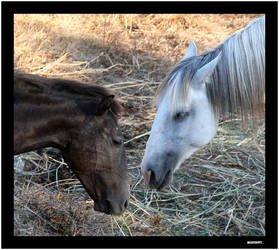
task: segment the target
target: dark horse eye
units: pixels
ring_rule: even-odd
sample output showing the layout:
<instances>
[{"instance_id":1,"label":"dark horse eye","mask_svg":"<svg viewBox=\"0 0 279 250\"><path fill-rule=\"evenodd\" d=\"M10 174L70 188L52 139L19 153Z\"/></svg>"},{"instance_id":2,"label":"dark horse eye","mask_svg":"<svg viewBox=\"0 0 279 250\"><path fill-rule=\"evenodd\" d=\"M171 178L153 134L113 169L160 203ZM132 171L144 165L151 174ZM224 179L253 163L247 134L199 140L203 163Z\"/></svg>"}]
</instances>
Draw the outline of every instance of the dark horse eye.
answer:
<instances>
[{"instance_id":1,"label":"dark horse eye","mask_svg":"<svg viewBox=\"0 0 279 250\"><path fill-rule=\"evenodd\" d=\"M174 117L175 120L181 120L189 116L189 112L177 112Z\"/></svg>"},{"instance_id":2,"label":"dark horse eye","mask_svg":"<svg viewBox=\"0 0 279 250\"><path fill-rule=\"evenodd\" d=\"M113 140L114 144L117 144L118 145L122 144L122 138L119 136L113 136Z\"/></svg>"}]
</instances>

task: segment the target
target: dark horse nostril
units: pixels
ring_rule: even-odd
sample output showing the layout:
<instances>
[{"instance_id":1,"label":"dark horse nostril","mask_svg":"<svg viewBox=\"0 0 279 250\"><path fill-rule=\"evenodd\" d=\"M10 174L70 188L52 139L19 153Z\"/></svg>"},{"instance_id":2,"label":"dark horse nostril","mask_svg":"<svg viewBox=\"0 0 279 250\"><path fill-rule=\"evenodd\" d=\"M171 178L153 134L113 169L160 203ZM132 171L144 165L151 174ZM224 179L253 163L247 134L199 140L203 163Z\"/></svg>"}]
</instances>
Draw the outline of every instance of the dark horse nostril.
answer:
<instances>
[{"instance_id":1,"label":"dark horse nostril","mask_svg":"<svg viewBox=\"0 0 279 250\"><path fill-rule=\"evenodd\" d=\"M105 211L103 211L107 214L111 214L112 208L111 204L109 200L105 200L104 204L105 206Z\"/></svg>"}]
</instances>

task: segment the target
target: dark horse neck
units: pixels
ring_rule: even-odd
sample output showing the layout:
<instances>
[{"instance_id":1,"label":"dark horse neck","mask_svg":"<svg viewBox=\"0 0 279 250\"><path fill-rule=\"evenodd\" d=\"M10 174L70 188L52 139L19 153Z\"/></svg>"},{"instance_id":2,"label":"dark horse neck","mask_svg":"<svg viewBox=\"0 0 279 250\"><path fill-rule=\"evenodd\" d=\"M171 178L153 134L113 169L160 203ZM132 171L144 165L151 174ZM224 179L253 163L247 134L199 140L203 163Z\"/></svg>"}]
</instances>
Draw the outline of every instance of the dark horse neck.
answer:
<instances>
[{"instance_id":1,"label":"dark horse neck","mask_svg":"<svg viewBox=\"0 0 279 250\"><path fill-rule=\"evenodd\" d=\"M54 147L63 150L66 148L70 140L71 140L69 131L79 125L84 116L79 112L72 112L77 109L73 107L74 103L57 96L46 95L42 93L33 94L23 91L19 88L15 87L14 94L14 154L18 154L45 147Z\"/></svg>"}]
</instances>

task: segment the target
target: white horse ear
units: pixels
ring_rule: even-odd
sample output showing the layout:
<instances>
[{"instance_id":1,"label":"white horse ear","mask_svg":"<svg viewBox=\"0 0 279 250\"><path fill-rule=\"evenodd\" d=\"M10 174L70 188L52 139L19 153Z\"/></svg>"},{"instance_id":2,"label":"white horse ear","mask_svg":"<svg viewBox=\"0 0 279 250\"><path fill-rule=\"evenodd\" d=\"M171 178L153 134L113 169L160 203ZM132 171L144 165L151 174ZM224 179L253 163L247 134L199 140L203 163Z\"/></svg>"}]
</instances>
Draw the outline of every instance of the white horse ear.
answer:
<instances>
[{"instance_id":1,"label":"white horse ear","mask_svg":"<svg viewBox=\"0 0 279 250\"><path fill-rule=\"evenodd\" d=\"M197 48L194 42L194 41L191 40L189 44L188 50L187 51L182 60L183 60L190 57L195 56L197 56Z\"/></svg>"},{"instance_id":2,"label":"white horse ear","mask_svg":"<svg viewBox=\"0 0 279 250\"><path fill-rule=\"evenodd\" d=\"M216 58L215 58L211 61L202 67L198 70L197 71L193 77L193 82L201 83L202 82L208 82L209 78L212 74L215 68L221 57L221 53L222 55L221 51Z\"/></svg>"}]
</instances>

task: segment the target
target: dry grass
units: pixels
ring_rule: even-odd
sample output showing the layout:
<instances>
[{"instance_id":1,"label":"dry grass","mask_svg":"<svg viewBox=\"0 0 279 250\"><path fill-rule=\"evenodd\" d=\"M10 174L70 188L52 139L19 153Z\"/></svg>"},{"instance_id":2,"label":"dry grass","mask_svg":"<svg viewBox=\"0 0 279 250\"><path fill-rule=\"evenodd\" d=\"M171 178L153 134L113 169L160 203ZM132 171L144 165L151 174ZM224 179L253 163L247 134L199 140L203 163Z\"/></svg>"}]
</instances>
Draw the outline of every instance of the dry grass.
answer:
<instances>
[{"instance_id":1,"label":"dry grass","mask_svg":"<svg viewBox=\"0 0 279 250\"><path fill-rule=\"evenodd\" d=\"M155 90L170 69L184 54L190 40L194 40L198 47L200 53L213 48L221 41L238 29L243 27L253 18L260 15L142 15L15 15L15 68L31 73L52 77L69 78L89 83L96 82L100 85L114 89L117 94L125 103L127 112L120 121L124 136L131 183L131 200L128 210L120 217L106 216L93 210L93 203L81 185L64 162L59 152L50 148L17 156L14 160L15 177L14 210L14 234L28 236L60 236L64 235L101 236L105 235L130 236L147 236L154 235L167 236L188 235L201 236L241 236L245 235L258 236L265 236L265 124L259 126L257 131L241 130L237 120L220 122L217 135L210 144L204 147L187 160L175 174L173 184L159 192L147 189L144 185L139 166L156 110L151 105Z\"/></svg>"}]
</instances>

